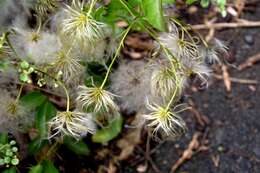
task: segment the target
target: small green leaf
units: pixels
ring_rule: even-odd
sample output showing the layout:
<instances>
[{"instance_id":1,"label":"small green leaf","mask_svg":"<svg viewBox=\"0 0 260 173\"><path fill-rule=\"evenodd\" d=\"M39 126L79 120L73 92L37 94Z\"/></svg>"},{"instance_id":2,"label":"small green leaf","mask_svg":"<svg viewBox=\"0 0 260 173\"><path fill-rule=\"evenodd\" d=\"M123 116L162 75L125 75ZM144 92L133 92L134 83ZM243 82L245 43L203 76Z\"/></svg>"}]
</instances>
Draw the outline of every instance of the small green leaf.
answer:
<instances>
[{"instance_id":1,"label":"small green leaf","mask_svg":"<svg viewBox=\"0 0 260 173\"><path fill-rule=\"evenodd\" d=\"M12 167L2 172L3 173L16 173L16 168L14 167Z\"/></svg>"},{"instance_id":2,"label":"small green leaf","mask_svg":"<svg viewBox=\"0 0 260 173\"><path fill-rule=\"evenodd\" d=\"M23 96L20 100L22 103L23 104L28 107L32 109L34 109L44 103L47 99L47 97L42 94L42 93L38 91L34 91L32 92L31 92Z\"/></svg>"},{"instance_id":3,"label":"small green leaf","mask_svg":"<svg viewBox=\"0 0 260 173\"><path fill-rule=\"evenodd\" d=\"M32 167L28 173L42 173L43 169L43 166L40 164L37 165Z\"/></svg>"},{"instance_id":4,"label":"small green leaf","mask_svg":"<svg viewBox=\"0 0 260 173\"><path fill-rule=\"evenodd\" d=\"M123 120L122 116L119 116L115 119L106 127L97 131L96 134L92 136L92 141L98 143L106 143L118 136L122 129Z\"/></svg>"},{"instance_id":5,"label":"small green leaf","mask_svg":"<svg viewBox=\"0 0 260 173\"><path fill-rule=\"evenodd\" d=\"M59 173L58 169L56 168L52 162L48 160L44 160L42 164L43 166L43 172L41 173Z\"/></svg>"},{"instance_id":6,"label":"small green leaf","mask_svg":"<svg viewBox=\"0 0 260 173\"><path fill-rule=\"evenodd\" d=\"M142 8L144 12L144 16L151 25L155 28L161 31L166 31L166 25L165 20L163 15L162 0L143 0L142 3Z\"/></svg>"},{"instance_id":7,"label":"small green leaf","mask_svg":"<svg viewBox=\"0 0 260 173\"><path fill-rule=\"evenodd\" d=\"M86 143L82 140L77 141L74 139L70 137L66 136L64 139L63 143L65 146L76 154L79 155L87 155L91 152L90 151Z\"/></svg>"},{"instance_id":8,"label":"small green leaf","mask_svg":"<svg viewBox=\"0 0 260 173\"><path fill-rule=\"evenodd\" d=\"M36 127L38 130L40 138L45 139L47 137L48 133L48 129L47 124L48 120L49 120L54 116L55 116L57 111L55 107L51 102L47 101L46 101L39 107L38 108L36 115L36 121L35 123Z\"/></svg>"},{"instance_id":9,"label":"small green leaf","mask_svg":"<svg viewBox=\"0 0 260 173\"><path fill-rule=\"evenodd\" d=\"M19 163L19 159L15 158L11 160L11 164L14 165L18 165Z\"/></svg>"},{"instance_id":10,"label":"small green leaf","mask_svg":"<svg viewBox=\"0 0 260 173\"><path fill-rule=\"evenodd\" d=\"M29 77L27 74L23 73L19 75L19 79L23 82L28 82L30 78Z\"/></svg>"},{"instance_id":11,"label":"small green leaf","mask_svg":"<svg viewBox=\"0 0 260 173\"><path fill-rule=\"evenodd\" d=\"M30 65L29 64L27 61L23 61L20 63L20 67L23 69L25 69L29 68Z\"/></svg>"},{"instance_id":12,"label":"small green leaf","mask_svg":"<svg viewBox=\"0 0 260 173\"><path fill-rule=\"evenodd\" d=\"M208 7L210 2L210 0L201 0L201 6L204 8Z\"/></svg>"},{"instance_id":13,"label":"small green leaf","mask_svg":"<svg viewBox=\"0 0 260 173\"><path fill-rule=\"evenodd\" d=\"M10 64L10 61L6 60L0 60L0 71L2 72L7 70ZM1 50L0 52L1 54Z\"/></svg>"}]
</instances>

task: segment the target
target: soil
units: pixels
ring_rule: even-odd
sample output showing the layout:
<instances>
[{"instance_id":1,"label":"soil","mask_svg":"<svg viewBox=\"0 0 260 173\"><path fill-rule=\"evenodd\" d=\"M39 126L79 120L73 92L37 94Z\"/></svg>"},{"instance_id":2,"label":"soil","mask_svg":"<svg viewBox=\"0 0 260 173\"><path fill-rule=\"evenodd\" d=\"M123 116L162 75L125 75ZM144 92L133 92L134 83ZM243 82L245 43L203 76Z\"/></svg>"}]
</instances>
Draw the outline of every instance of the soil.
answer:
<instances>
[{"instance_id":1,"label":"soil","mask_svg":"<svg viewBox=\"0 0 260 173\"><path fill-rule=\"evenodd\" d=\"M206 151L199 152L192 157L192 159L182 164L176 172L183 173L256 173L260 172L260 90L259 85L248 85L236 83L232 83L232 89L230 93L226 91L223 80L215 80L213 79L208 89L202 92L194 92L191 96L200 112L208 118L210 122L206 129L209 149ZM227 42L231 54L236 60L235 64L239 64L243 62L249 57L258 53L260 49L260 28L248 28L246 29L238 29L222 30L217 33L216 37L221 39ZM189 128L187 135L178 141L168 141L160 145L158 149L152 156L155 164L162 173L166 173L170 172L171 168L180 157L182 153L188 145L194 133L199 128L191 114L187 112L184 116ZM252 67L242 71L229 67L230 76L238 78L254 79L260 81L260 66L257 64ZM250 20L260 20L260 3L254 13L244 13L243 18ZM150 166L148 173L156 173ZM122 170L123 173L129 173L132 171ZM215 158L220 158L214 165Z\"/></svg>"}]
</instances>

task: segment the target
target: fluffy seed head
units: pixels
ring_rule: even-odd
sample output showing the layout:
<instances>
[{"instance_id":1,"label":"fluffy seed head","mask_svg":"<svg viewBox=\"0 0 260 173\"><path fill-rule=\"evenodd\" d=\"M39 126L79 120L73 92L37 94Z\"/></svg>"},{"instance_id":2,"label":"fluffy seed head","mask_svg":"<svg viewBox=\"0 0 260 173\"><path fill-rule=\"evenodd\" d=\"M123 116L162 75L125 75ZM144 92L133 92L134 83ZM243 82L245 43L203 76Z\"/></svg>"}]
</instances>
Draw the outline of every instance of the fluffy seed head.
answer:
<instances>
[{"instance_id":1,"label":"fluffy seed head","mask_svg":"<svg viewBox=\"0 0 260 173\"><path fill-rule=\"evenodd\" d=\"M199 60L188 60L182 59L180 62L182 66L182 68L184 75L189 76L194 75L198 76L201 81L202 81L201 85L208 85L208 79L211 73L211 71L204 63Z\"/></svg>"},{"instance_id":2,"label":"fluffy seed head","mask_svg":"<svg viewBox=\"0 0 260 173\"><path fill-rule=\"evenodd\" d=\"M165 99L172 95L173 93L176 89L178 90L178 94L176 95L180 95L186 85L186 80L187 82L186 76L180 74L180 72L173 68L176 68L174 67L170 67L167 65L159 65L161 66L157 69L153 71L151 79L151 90L154 95L163 97Z\"/></svg>"},{"instance_id":3,"label":"fluffy seed head","mask_svg":"<svg viewBox=\"0 0 260 173\"><path fill-rule=\"evenodd\" d=\"M87 109L93 109L94 112L98 112L103 111L107 112L112 111L117 111L118 109L118 108L114 101L114 97L115 95L99 87L93 87L79 86L77 101L84 107Z\"/></svg>"},{"instance_id":4,"label":"fluffy seed head","mask_svg":"<svg viewBox=\"0 0 260 173\"><path fill-rule=\"evenodd\" d=\"M217 39L213 39L209 44L207 47L204 47L200 49L200 54L201 56L207 64L212 64L217 63L221 64L221 58L218 56L223 55L227 55L228 53L227 51L228 49L225 44L221 41Z\"/></svg>"},{"instance_id":5,"label":"fluffy seed head","mask_svg":"<svg viewBox=\"0 0 260 173\"><path fill-rule=\"evenodd\" d=\"M186 107L182 108L180 108L184 106L182 105L177 105L173 108L173 112L168 109L164 107L160 106L156 104L153 105L148 102L147 107L150 112L149 114L144 114L143 117L146 121L147 122L147 126L153 129L153 136L158 137L158 136L171 137L177 137L181 135L186 131L186 127L185 123L182 119L178 114L179 113L187 109Z\"/></svg>"},{"instance_id":6,"label":"fluffy seed head","mask_svg":"<svg viewBox=\"0 0 260 173\"><path fill-rule=\"evenodd\" d=\"M14 28L16 32L16 34L11 37L11 42L14 48L22 59L24 59L37 65L44 65L52 63L56 60L56 56L57 52L61 49L61 44L59 39L55 34L47 32L41 32L29 30L22 29L18 28Z\"/></svg>"},{"instance_id":7,"label":"fluffy seed head","mask_svg":"<svg viewBox=\"0 0 260 173\"><path fill-rule=\"evenodd\" d=\"M50 134L49 138L60 136L62 137L66 135L74 137L75 139L79 139L85 136L89 133L94 134L96 130L96 126L92 119L91 120L91 115L85 113L74 111L72 112L68 111L66 112L58 112L56 116L48 123Z\"/></svg>"},{"instance_id":8,"label":"fluffy seed head","mask_svg":"<svg viewBox=\"0 0 260 173\"><path fill-rule=\"evenodd\" d=\"M159 39L160 44L170 51L173 56L177 58L187 57L192 59L194 58L195 60L198 56L198 48L192 39L191 41L185 40L184 31L181 32L181 36L179 33L178 28L174 25L176 24L170 24L170 32L168 33L162 33L160 34L158 39Z\"/></svg>"},{"instance_id":9,"label":"fluffy seed head","mask_svg":"<svg viewBox=\"0 0 260 173\"><path fill-rule=\"evenodd\" d=\"M54 12L58 5L58 1L56 0L37 0L36 7L35 5L35 9L37 13L37 14L43 17L47 15L48 15L48 13Z\"/></svg>"},{"instance_id":10,"label":"fluffy seed head","mask_svg":"<svg viewBox=\"0 0 260 173\"><path fill-rule=\"evenodd\" d=\"M110 76L111 83L110 88L112 92L119 96L116 99L121 110L130 114L134 112L136 112L143 108L145 108L145 99L147 98L151 99L152 95L151 92L150 84L151 86L151 79L152 69L156 66L152 66L151 63L147 62L143 60L132 60L130 61L120 61L119 66Z\"/></svg>"},{"instance_id":11,"label":"fluffy seed head","mask_svg":"<svg viewBox=\"0 0 260 173\"><path fill-rule=\"evenodd\" d=\"M65 18L63 20L61 25L62 27L62 32L66 35L70 36L80 43L84 44L88 43L92 43L101 38L103 32L103 28L105 25L104 23L96 21L92 16L90 11L84 11L84 2L81 3L79 0L73 0L72 4L71 6L67 6L64 10L65 14Z\"/></svg>"},{"instance_id":12,"label":"fluffy seed head","mask_svg":"<svg viewBox=\"0 0 260 173\"><path fill-rule=\"evenodd\" d=\"M54 71L56 72L60 72L62 73L62 77L64 81L68 82L72 81L81 74L83 70L83 66L80 63L80 59L76 54L75 56L69 48L69 50L61 49L56 55L56 62L53 63Z\"/></svg>"},{"instance_id":13,"label":"fluffy seed head","mask_svg":"<svg viewBox=\"0 0 260 173\"><path fill-rule=\"evenodd\" d=\"M15 93L12 93L6 90L2 89L2 93L0 96L0 130L1 132L5 132L16 133L16 132L24 130L31 125L32 125L33 119L33 114L28 113L28 109L26 108L17 101L13 95Z\"/></svg>"}]
</instances>

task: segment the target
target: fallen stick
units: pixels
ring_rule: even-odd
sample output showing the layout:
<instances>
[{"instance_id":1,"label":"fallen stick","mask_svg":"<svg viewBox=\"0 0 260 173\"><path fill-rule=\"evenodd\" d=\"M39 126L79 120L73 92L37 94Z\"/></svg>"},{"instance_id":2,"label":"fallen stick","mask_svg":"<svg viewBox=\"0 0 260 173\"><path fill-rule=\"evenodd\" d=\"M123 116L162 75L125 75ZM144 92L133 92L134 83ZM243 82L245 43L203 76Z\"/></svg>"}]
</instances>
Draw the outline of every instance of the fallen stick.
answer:
<instances>
[{"instance_id":1,"label":"fallen stick","mask_svg":"<svg viewBox=\"0 0 260 173\"><path fill-rule=\"evenodd\" d=\"M223 65L222 66L221 70L222 68L222 78L224 82L224 84L226 88L226 89L229 93L231 90L231 83L230 76L228 72L227 66Z\"/></svg>"},{"instance_id":2,"label":"fallen stick","mask_svg":"<svg viewBox=\"0 0 260 173\"><path fill-rule=\"evenodd\" d=\"M205 24L191 25L191 29L197 30L201 30L216 29L230 28L247 27L260 27L260 21L253 21L241 20L241 18L238 22L224 23L209 23Z\"/></svg>"},{"instance_id":3,"label":"fallen stick","mask_svg":"<svg viewBox=\"0 0 260 173\"><path fill-rule=\"evenodd\" d=\"M200 146L199 139L199 138L201 135L201 133L199 132L195 132L195 134L193 134L192 140L190 142L187 149L185 150L184 151L182 155L177 162L173 165L171 169L171 173L173 173L186 161L191 159L192 157L196 152L196 150L198 150Z\"/></svg>"},{"instance_id":4,"label":"fallen stick","mask_svg":"<svg viewBox=\"0 0 260 173\"><path fill-rule=\"evenodd\" d=\"M243 63L238 66L238 70L240 70L240 71L252 66L258 62L260 62L260 53L257 54L250 57Z\"/></svg>"},{"instance_id":5,"label":"fallen stick","mask_svg":"<svg viewBox=\"0 0 260 173\"><path fill-rule=\"evenodd\" d=\"M258 81L256 80L247 79L243 79L231 77L229 77L230 81L235 83L246 84L258 84ZM213 75L216 79L223 80L223 76L222 75L215 74Z\"/></svg>"}]
</instances>

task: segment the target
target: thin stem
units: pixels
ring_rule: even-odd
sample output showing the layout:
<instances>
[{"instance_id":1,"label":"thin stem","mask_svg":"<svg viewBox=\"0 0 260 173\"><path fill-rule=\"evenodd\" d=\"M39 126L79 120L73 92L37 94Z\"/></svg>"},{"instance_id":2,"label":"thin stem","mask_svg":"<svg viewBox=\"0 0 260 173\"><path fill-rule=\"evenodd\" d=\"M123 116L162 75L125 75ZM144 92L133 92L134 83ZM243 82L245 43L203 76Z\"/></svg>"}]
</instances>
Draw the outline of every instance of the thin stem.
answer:
<instances>
[{"instance_id":1,"label":"thin stem","mask_svg":"<svg viewBox=\"0 0 260 173\"><path fill-rule=\"evenodd\" d=\"M121 40L114 56L110 64L106 73L106 75L104 79L100 88L102 89L107 81L109 75L111 71L113 65L120 52L121 48L123 45L125 39L131 28L135 22L133 21L125 31L125 32L122 39Z\"/></svg>"},{"instance_id":2,"label":"thin stem","mask_svg":"<svg viewBox=\"0 0 260 173\"><path fill-rule=\"evenodd\" d=\"M178 89L176 88L178 87L176 87L172 96L166 107L167 112L168 111L176 95Z\"/></svg>"},{"instance_id":3,"label":"thin stem","mask_svg":"<svg viewBox=\"0 0 260 173\"><path fill-rule=\"evenodd\" d=\"M131 16L135 18L136 16L134 14L130 8L129 10L129 8L124 0L120 0L120 3L127 9Z\"/></svg>"},{"instance_id":4,"label":"thin stem","mask_svg":"<svg viewBox=\"0 0 260 173\"><path fill-rule=\"evenodd\" d=\"M34 69L37 71L43 74L48 76L58 83L63 89L66 95L67 104L66 107L66 111L69 111L70 107L70 99L68 91L64 83L58 79L51 75L39 69Z\"/></svg>"},{"instance_id":5,"label":"thin stem","mask_svg":"<svg viewBox=\"0 0 260 173\"><path fill-rule=\"evenodd\" d=\"M19 90L18 94L16 98L15 103L18 103L19 100L23 89L24 83L22 83Z\"/></svg>"},{"instance_id":6,"label":"thin stem","mask_svg":"<svg viewBox=\"0 0 260 173\"><path fill-rule=\"evenodd\" d=\"M97 0L92 0L87 14L89 16L91 13L93 9L95 4L96 4Z\"/></svg>"},{"instance_id":7,"label":"thin stem","mask_svg":"<svg viewBox=\"0 0 260 173\"><path fill-rule=\"evenodd\" d=\"M67 101L66 110L68 112L70 108L70 99L68 91L64 84L60 81L57 82L61 85L65 92Z\"/></svg>"},{"instance_id":8,"label":"thin stem","mask_svg":"<svg viewBox=\"0 0 260 173\"><path fill-rule=\"evenodd\" d=\"M50 148L47 152L45 156L42 158L41 157L41 161L45 159L50 157L51 155L52 154L57 150L58 146L59 143L60 145L60 141L58 140L56 141L55 142Z\"/></svg>"}]
</instances>

